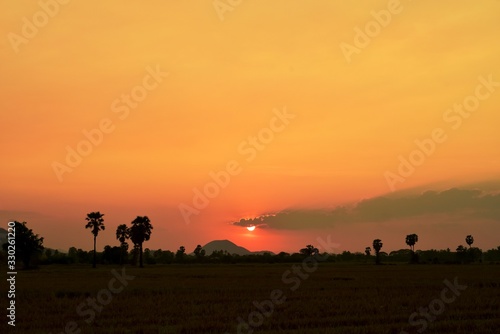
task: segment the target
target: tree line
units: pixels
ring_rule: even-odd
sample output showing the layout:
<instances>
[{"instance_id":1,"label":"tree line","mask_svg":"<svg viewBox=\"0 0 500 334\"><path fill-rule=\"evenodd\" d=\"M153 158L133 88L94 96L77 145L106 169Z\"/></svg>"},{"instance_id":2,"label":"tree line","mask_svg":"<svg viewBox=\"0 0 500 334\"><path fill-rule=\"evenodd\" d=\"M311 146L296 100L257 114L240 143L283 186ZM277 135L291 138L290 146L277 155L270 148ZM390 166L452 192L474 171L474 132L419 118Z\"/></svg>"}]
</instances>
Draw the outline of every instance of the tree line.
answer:
<instances>
[{"instance_id":1,"label":"tree line","mask_svg":"<svg viewBox=\"0 0 500 334\"><path fill-rule=\"evenodd\" d=\"M405 237L405 242L410 248L408 252L409 258L409 262L413 264L419 263L422 255L427 256L432 255L432 260L427 262L439 263L439 259L447 258L447 263L452 263L450 257L444 255L449 255L451 252L449 248L445 251L438 251L434 250L426 251L415 251L415 245L419 240L417 234L410 234ZM474 240L473 235L466 235L465 241L469 247L468 249L462 245L457 246L455 254L456 262L461 263L482 262L483 254L482 250L476 247L472 247ZM381 264L381 254L388 255L381 252L383 245L382 241L379 239L375 239L372 244L375 254L375 264ZM486 252L486 259L492 261L498 260L496 252L500 252L500 245L496 250L494 249ZM365 253L368 257L371 255L371 248L366 246ZM398 251L399 254L407 252ZM395 252L391 252L392 255Z\"/></svg>"},{"instance_id":2,"label":"tree line","mask_svg":"<svg viewBox=\"0 0 500 334\"><path fill-rule=\"evenodd\" d=\"M139 254L139 263L140 267L143 267L143 243L149 240L153 229L150 219L146 216L138 216L131 222L131 226L127 226L126 224L122 224L117 227L116 234L116 239L120 241L120 256L127 252L128 248L127 240L130 239L133 243L135 252ZM93 259L93 268L96 268L96 258L97 254L96 249L96 239L100 231L105 229L103 215L99 211L88 213L86 219L87 223L84 227L91 230L94 242Z\"/></svg>"},{"instance_id":3,"label":"tree line","mask_svg":"<svg viewBox=\"0 0 500 334\"><path fill-rule=\"evenodd\" d=\"M153 251L147 248L143 249L143 244L150 239L153 228L150 219L146 216L138 216L128 225L122 224L117 227L115 233L119 246L106 245L102 252L97 252L97 239L99 232L105 230L104 215L98 211L86 214L85 220L85 229L89 229L93 238L93 251L86 251L72 247L65 253L50 249L45 249L43 245L44 239L27 227L27 223L15 222L16 244L16 257L23 263L25 268L29 268L33 262L41 264L71 264L76 263L91 264L94 269L98 264L130 264L142 267L146 264L198 263L235 263L258 262L265 263L298 262L303 261L306 257L320 254L319 249L310 244L295 253L281 252L277 254L268 253L243 255L230 254L224 250L215 251L211 254L206 254L201 245L197 245L191 254L187 254L184 246L180 246L176 252L161 249ZM454 253L450 249L444 250L427 250L415 251L415 246L419 239L417 234L406 235L405 241L409 248L387 253L382 251L383 245L382 240L376 238L372 244L375 255L371 255L372 247L366 247L364 253L345 251L339 254L329 254L327 262L372 262L379 265L385 262L434 263L468 263L485 261L490 262L500 262L500 246L483 253L478 247L472 247L474 240L473 235L467 235L464 240L469 247L459 245ZM4 251L0 256L1 263L6 260L7 243L2 246ZM133 248L129 251L128 240L132 242Z\"/></svg>"}]
</instances>

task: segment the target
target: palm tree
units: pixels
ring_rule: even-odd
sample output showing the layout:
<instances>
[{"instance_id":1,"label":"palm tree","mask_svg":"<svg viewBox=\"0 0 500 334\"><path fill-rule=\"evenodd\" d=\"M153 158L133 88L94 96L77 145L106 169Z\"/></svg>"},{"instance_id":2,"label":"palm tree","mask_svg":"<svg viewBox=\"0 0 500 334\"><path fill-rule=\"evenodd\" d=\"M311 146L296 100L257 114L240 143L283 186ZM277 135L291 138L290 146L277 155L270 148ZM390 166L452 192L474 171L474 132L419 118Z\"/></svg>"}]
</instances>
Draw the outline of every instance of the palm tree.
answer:
<instances>
[{"instance_id":1,"label":"palm tree","mask_svg":"<svg viewBox=\"0 0 500 334\"><path fill-rule=\"evenodd\" d=\"M415 254L414 247L416 242L418 242L418 235L416 234L411 234L406 236L406 243L409 247L410 246L411 253L411 257L410 262L413 263L418 263L418 256L419 255Z\"/></svg>"},{"instance_id":2,"label":"palm tree","mask_svg":"<svg viewBox=\"0 0 500 334\"><path fill-rule=\"evenodd\" d=\"M367 256L368 258L371 254L371 248L370 247L366 247L365 249L365 253Z\"/></svg>"},{"instance_id":3,"label":"palm tree","mask_svg":"<svg viewBox=\"0 0 500 334\"><path fill-rule=\"evenodd\" d=\"M92 233L94 237L94 245L93 264L93 268L96 268L96 239L98 234L100 230L105 230L105 227L103 221L104 221L103 216L105 215L98 212L90 212L92 213L88 213L86 219L88 223L86 224L85 228L90 228Z\"/></svg>"},{"instance_id":4,"label":"palm tree","mask_svg":"<svg viewBox=\"0 0 500 334\"><path fill-rule=\"evenodd\" d=\"M418 235L416 234L411 234L406 236L406 243L409 247L410 246L411 251L414 252L414 247L416 242L418 242Z\"/></svg>"},{"instance_id":5,"label":"palm tree","mask_svg":"<svg viewBox=\"0 0 500 334\"><path fill-rule=\"evenodd\" d=\"M150 219L146 216L137 216L137 218L132 221L132 225L130 229L130 238L136 247L137 245L139 249L139 257L140 267L143 268L143 250L142 246L143 242L150 239L151 231L153 227L150 223Z\"/></svg>"},{"instance_id":6,"label":"palm tree","mask_svg":"<svg viewBox=\"0 0 500 334\"><path fill-rule=\"evenodd\" d=\"M373 247L375 251L376 255L376 264L380 264L380 251L383 245L383 244L380 239L375 239L373 242Z\"/></svg>"},{"instance_id":7,"label":"palm tree","mask_svg":"<svg viewBox=\"0 0 500 334\"><path fill-rule=\"evenodd\" d=\"M469 246L470 249L472 247L470 246L474 243L474 239L472 235L468 235L465 240L466 242Z\"/></svg>"},{"instance_id":8,"label":"palm tree","mask_svg":"<svg viewBox=\"0 0 500 334\"><path fill-rule=\"evenodd\" d=\"M122 224L117 227L116 233L116 237L120 242L120 246L121 250L120 255L120 263L122 263L122 257L125 252L128 248L128 244L127 244L126 240L130 238L130 231L128 227L124 224Z\"/></svg>"}]
</instances>

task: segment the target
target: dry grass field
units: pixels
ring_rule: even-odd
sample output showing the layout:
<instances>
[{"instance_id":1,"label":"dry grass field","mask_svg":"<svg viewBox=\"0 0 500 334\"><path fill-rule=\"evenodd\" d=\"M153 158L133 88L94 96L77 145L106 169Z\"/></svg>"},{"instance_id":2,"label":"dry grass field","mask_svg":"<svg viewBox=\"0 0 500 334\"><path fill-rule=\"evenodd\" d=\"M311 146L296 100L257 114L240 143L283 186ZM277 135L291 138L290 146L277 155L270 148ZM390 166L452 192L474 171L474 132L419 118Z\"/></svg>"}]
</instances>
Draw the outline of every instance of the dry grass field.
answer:
<instances>
[{"instance_id":1,"label":"dry grass field","mask_svg":"<svg viewBox=\"0 0 500 334\"><path fill-rule=\"evenodd\" d=\"M357 334L380 333L461 333L500 333L500 265L357 265L322 263L316 269L307 267L309 274L301 268L301 264L275 264L219 265L155 265L144 268L126 267L125 274L131 277L120 280L115 278L123 273L121 267L101 266L94 270L81 266L44 266L32 271L20 271L17 276L16 305L17 309L16 332L23 333L252 333L348 333ZM446 279L453 284L455 277L461 287L456 294L449 289L443 293ZM413 313L431 306L437 314L414 314L411 325L408 320ZM247 328L240 320L250 323ZM86 304L94 299L94 304Z\"/></svg>"}]
</instances>

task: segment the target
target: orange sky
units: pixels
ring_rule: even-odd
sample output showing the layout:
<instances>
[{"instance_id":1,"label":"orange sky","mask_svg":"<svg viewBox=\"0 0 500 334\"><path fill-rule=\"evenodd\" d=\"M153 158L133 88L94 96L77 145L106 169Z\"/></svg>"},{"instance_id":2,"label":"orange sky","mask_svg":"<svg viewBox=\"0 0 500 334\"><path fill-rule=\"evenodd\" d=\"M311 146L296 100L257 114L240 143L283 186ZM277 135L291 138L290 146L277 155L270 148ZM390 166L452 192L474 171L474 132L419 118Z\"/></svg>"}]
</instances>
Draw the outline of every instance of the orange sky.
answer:
<instances>
[{"instance_id":1,"label":"orange sky","mask_svg":"<svg viewBox=\"0 0 500 334\"><path fill-rule=\"evenodd\" d=\"M48 0L45 12L39 3L8 0L0 5L1 34L0 45L0 149L2 154L0 200L0 219L25 221L45 239L45 246L63 249L73 246L88 249L92 247L91 233L84 229L86 212L103 211L107 230L98 238L98 245L117 244L113 234L118 224L131 222L137 215L148 215L155 229L147 247L174 250L184 244L188 250L215 239L228 239L251 250L294 251L330 233L343 250L361 251L376 238L384 239L387 249L404 248L404 235L417 232L422 248L456 248L467 234L473 234L480 248L499 246L500 214L493 208L485 214L482 206L471 208L476 214L419 211L419 216L377 221L373 218L311 228L306 218L300 229L264 227L251 233L231 222L284 210L329 210L379 196L410 196L429 190L442 191L453 187L482 190L481 197L500 192L499 124L500 96L500 45L498 41L500 1L484 1L480 5L469 1L374 1L366 2L286 0L277 1L251 0L224 11L212 1L70 1L66 4ZM227 185L186 223L178 205L193 206L194 188L202 191L212 180L209 173L223 171L232 160L239 166ZM437 128L442 140L404 180L388 184L387 172L397 175L401 157L408 160L417 147L416 140L425 142ZM67 149L87 152L69 167ZM95 134L94 143L85 144L84 130ZM285 111L292 116L284 121L273 119ZM269 138L252 145L252 137ZM452 109L465 103L461 114ZM346 56L345 47L358 50ZM358 36L360 29L369 35Z\"/></svg>"}]
</instances>

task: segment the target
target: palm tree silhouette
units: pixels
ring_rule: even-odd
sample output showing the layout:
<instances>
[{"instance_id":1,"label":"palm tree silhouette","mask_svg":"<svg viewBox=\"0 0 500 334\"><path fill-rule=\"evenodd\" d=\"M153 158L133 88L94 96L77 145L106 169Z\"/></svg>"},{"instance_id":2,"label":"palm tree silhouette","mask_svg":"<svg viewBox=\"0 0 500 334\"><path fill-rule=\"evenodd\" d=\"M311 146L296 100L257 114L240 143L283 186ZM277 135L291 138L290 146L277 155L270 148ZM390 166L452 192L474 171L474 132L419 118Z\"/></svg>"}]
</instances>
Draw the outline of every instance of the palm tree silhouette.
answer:
<instances>
[{"instance_id":1,"label":"palm tree silhouette","mask_svg":"<svg viewBox=\"0 0 500 334\"><path fill-rule=\"evenodd\" d=\"M465 240L466 242L469 246L470 249L472 247L470 246L474 243L474 239L472 235L468 235Z\"/></svg>"},{"instance_id":2,"label":"palm tree silhouette","mask_svg":"<svg viewBox=\"0 0 500 334\"><path fill-rule=\"evenodd\" d=\"M139 257L140 267L143 268L143 249L142 245L144 241L150 240L151 231L153 227L150 223L150 219L146 216L137 216L137 218L132 221L132 225L130 229L130 238L134 244L139 247Z\"/></svg>"},{"instance_id":3,"label":"palm tree silhouette","mask_svg":"<svg viewBox=\"0 0 500 334\"><path fill-rule=\"evenodd\" d=\"M418 235L416 234L411 234L406 236L406 243L409 247L410 246L411 251L414 252L414 246L417 241L418 243Z\"/></svg>"},{"instance_id":4,"label":"palm tree silhouette","mask_svg":"<svg viewBox=\"0 0 500 334\"><path fill-rule=\"evenodd\" d=\"M373 247L375 251L376 255L376 264L380 264L380 251L383 245L383 244L380 239L375 239L373 242Z\"/></svg>"},{"instance_id":5,"label":"palm tree silhouette","mask_svg":"<svg viewBox=\"0 0 500 334\"><path fill-rule=\"evenodd\" d=\"M85 227L86 228L90 228L92 233L94 237L94 245L93 264L93 268L96 268L96 239L98 234L100 230L105 230L105 227L103 222L104 220L103 218L104 214L102 214L98 211L99 212L94 212L88 213L86 218L85 218L88 222Z\"/></svg>"},{"instance_id":6,"label":"palm tree silhouette","mask_svg":"<svg viewBox=\"0 0 500 334\"><path fill-rule=\"evenodd\" d=\"M410 262L413 263L418 263L418 255L415 253L414 248L416 242L418 242L418 235L416 234L411 234L406 236L406 243L409 247L410 245L411 255Z\"/></svg>"},{"instance_id":7,"label":"palm tree silhouette","mask_svg":"<svg viewBox=\"0 0 500 334\"><path fill-rule=\"evenodd\" d=\"M124 253L128 247L126 240L130 238L130 229L124 224L122 224L117 227L116 233L116 237L120 242L120 262L122 265L122 257Z\"/></svg>"}]
</instances>

